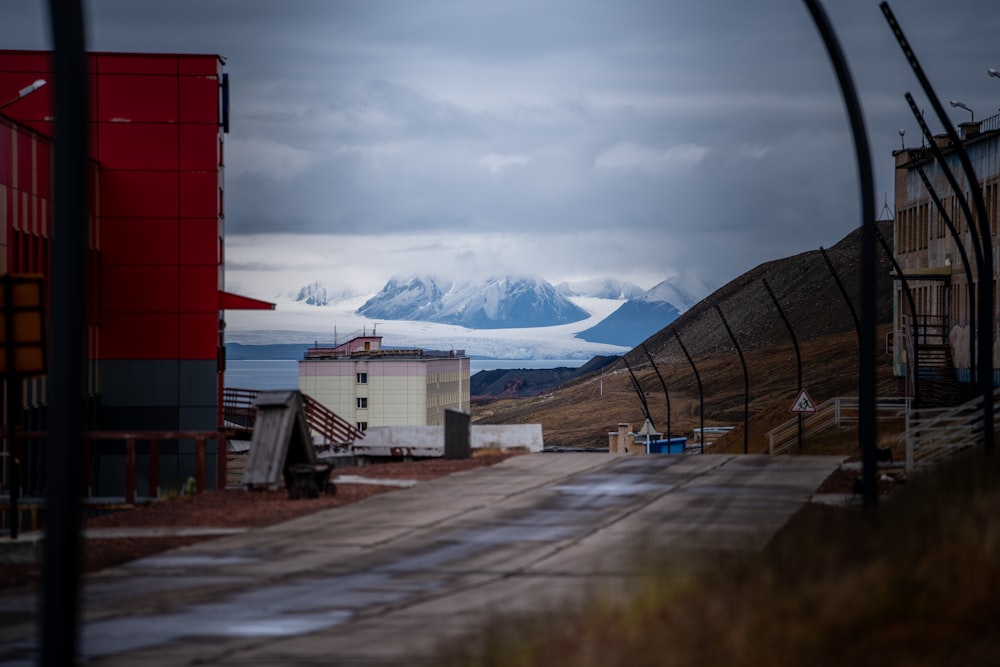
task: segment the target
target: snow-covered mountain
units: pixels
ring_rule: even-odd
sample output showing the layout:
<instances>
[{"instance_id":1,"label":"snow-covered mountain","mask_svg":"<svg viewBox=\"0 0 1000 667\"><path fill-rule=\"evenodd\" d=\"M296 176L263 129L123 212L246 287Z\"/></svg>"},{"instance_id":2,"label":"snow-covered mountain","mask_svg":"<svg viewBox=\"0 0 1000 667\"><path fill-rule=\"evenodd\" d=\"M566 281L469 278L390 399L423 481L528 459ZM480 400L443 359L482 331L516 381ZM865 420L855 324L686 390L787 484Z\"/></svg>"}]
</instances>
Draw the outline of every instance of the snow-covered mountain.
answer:
<instances>
[{"instance_id":1,"label":"snow-covered mountain","mask_svg":"<svg viewBox=\"0 0 1000 667\"><path fill-rule=\"evenodd\" d=\"M317 280L301 288L295 296L294 301L316 306L327 306L357 296L353 290L348 287L344 287L338 290L329 289Z\"/></svg>"},{"instance_id":2,"label":"snow-covered mountain","mask_svg":"<svg viewBox=\"0 0 1000 667\"><path fill-rule=\"evenodd\" d=\"M522 328L550 326L575 322L588 318L587 312L556 291L552 285L540 278L506 276L477 281L454 281L428 276L398 276L389 280L381 291L359 308L357 313L371 319L390 320L414 320L459 325L474 329Z\"/></svg>"},{"instance_id":3,"label":"snow-covered mountain","mask_svg":"<svg viewBox=\"0 0 1000 667\"><path fill-rule=\"evenodd\" d=\"M638 297L646 291L632 283L610 278L570 282L563 282L556 285L556 290L561 294L568 297L575 296L581 296L611 299L629 299Z\"/></svg>"},{"instance_id":4,"label":"snow-covered mountain","mask_svg":"<svg viewBox=\"0 0 1000 667\"><path fill-rule=\"evenodd\" d=\"M644 293L628 300L609 316L594 326L578 333L577 337L592 342L634 347L671 323L682 313L699 301L711 291L703 282L694 278L683 279L677 275L663 281Z\"/></svg>"},{"instance_id":5,"label":"snow-covered mountain","mask_svg":"<svg viewBox=\"0 0 1000 667\"><path fill-rule=\"evenodd\" d=\"M705 282L693 276L683 277L674 275L668 278L649 289L640 299L648 301L663 301L673 304L682 313L687 310L713 291Z\"/></svg>"}]
</instances>

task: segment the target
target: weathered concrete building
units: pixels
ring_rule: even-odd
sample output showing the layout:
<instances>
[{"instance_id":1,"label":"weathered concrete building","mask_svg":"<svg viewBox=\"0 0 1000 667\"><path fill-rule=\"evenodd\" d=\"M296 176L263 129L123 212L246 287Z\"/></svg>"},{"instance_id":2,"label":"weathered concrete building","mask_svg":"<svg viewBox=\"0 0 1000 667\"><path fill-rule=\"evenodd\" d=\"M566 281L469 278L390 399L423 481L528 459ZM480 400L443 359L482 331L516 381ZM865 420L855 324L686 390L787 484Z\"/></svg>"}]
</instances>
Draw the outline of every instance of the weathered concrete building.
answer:
<instances>
[{"instance_id":1,"label":"weathered concrete building","mask_svg":"<svg viewBox=\"0 0 1000 667\"><path fill-rule=\"evenodd\" d=\"M300 390L363 430L377 426L410 426L443 425L445 409L469 412L470 359L461 351L436 351L417 349L382 349L382 336L356 336L345 343L331 348L315 347L308 350L298 369Z\"/></svg>"},{"instance_id":2,"label":"weathered concrete building","mask_svg":"<svg viewBox=\"0 0 1000 667\"><path fill-rule=\"evenodd\" d=\"M913 315L901 283L897 280L894 291L894 366L897 376L905 378L910 389L914 381L913 366L919 367L921 378L938 380L938 387L931 386L928 398L933 402L947 402L959 399L971 392L970 358L974 353L970 344L975 322L970 322L970 296L975 300L978 269L976 261L979 230L977 222L971 228L960 202L929 146L894 151L896 170L894 202L895 206L894 238L896 258L907 280L916 310ZM995 329L998 312L996 274L1000 257L997 230L1000 177L1000 114L980 121L959 124L962 144L973 164L986 205L991 234L982 244L986 252L992 253L994 272L992 277L993 303L985 306L992 309ZM969 183L959 161L957 152L944 134L935 139L970 208L975 212ZM994 337L994 369L1000 352ZM949 381L952 388L940 391ZM949 228L949 219L958 237ZM998 380L994 370L994 386Z\"/></svg>"}]
</instances>

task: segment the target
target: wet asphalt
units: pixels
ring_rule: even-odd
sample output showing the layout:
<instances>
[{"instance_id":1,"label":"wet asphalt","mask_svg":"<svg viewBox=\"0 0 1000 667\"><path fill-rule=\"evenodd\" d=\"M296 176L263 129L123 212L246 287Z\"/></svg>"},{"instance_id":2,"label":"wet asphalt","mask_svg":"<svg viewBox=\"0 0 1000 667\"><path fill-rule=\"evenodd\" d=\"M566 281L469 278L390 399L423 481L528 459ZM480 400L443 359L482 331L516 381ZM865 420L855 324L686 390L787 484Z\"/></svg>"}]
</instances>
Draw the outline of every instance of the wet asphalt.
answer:
<instances>
[{"instance_id":1,"label":"wet asphalt","mask_svg":"<svg viewBox=\"0 0 1000 667\"><path fill-rule=\"evenodd\" d=\"M137 561L86 577L81 628L81 661L89 665L163 666L168 665L431 665L436 648L507 614L555 609L558 604L581 604L597 589L611 595L637 576L641 565L637 554L664 547L697 554L700 550L759 550L839 465L841 457L705 455L693 456L542 453L515 457L493 467L470 470L265 528L234 534ZM25 590L0 592L0 667L37 664L36 593Z\"/></svg>"}]
</instances>

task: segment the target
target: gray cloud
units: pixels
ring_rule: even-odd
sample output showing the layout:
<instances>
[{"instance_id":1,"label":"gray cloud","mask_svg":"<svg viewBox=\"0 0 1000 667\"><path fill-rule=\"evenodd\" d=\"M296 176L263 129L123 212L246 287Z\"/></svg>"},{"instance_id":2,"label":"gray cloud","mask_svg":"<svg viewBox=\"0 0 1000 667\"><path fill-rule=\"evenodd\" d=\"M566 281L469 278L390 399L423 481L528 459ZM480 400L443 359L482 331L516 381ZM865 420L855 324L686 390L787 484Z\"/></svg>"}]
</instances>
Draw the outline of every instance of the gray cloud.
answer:
<instances>
[{"instance_id":1,"label":"gray cloud","mask_svg":"<svg viewBox=\"0 0 1000 667\"><path fill-rule=\"evenodd\" d=\"M229 235L280 233L377 238L396 265L497 269L501 259L516 273L531 269L553 279L647 267L649 276L691 271L718 285L761 261L833 243L861 223L852 142L833 72L803 3L788 0L667 2L660 0L467 2L455 0L392 3L376 0L266 2L262 0L176 0L166 3L101 0L88 5L91 49L218 53L226 57L233 90L233 127L227 141L227 229ZM994 38L1000 29L1000 11L989 0L897 0L894 9L942 99L959 98L987 118L1000 107L1000 83L985 76L986 67L1000 67ZM874 0L825 2L862 93L881 200L892 193L892 150L899 146L898 128L906 128L908 143L920 142L902 96L908 90L925 101ZM7 48L47 48L45 14L29 3L7 3L0 11L0 37ZM243 245L236 272L268 266L264 243L257 258ZM490 237L495 253L468 240L464 249L441 239ZM547 255L533 250L540 244L552 245Z\"/></svg>"}]
</instances>

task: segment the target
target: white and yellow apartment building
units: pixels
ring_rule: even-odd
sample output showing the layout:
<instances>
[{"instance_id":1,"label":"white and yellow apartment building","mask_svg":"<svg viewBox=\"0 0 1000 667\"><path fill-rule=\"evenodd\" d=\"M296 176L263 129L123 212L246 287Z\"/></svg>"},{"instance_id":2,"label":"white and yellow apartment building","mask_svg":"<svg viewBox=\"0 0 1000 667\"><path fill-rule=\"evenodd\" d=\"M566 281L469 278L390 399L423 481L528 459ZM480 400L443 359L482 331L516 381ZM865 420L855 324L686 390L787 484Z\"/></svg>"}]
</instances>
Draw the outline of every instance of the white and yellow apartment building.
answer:
<instances>
[{"instance_id":1,"label":"white and yellow apartment building","mask_svg":"<svg viewBox=\"0 0 1000 667\"><path fill-rule=\"evenodd\" d=\"M470 412L470 359L462 351L437 351L418 349L382 349L382 336L356 336L345 343L331 347L314 347L308 349L298 368L299 389L360 429L365 430L370 427L443 425L446 409Z\"/></svg>"}]
</instances>

